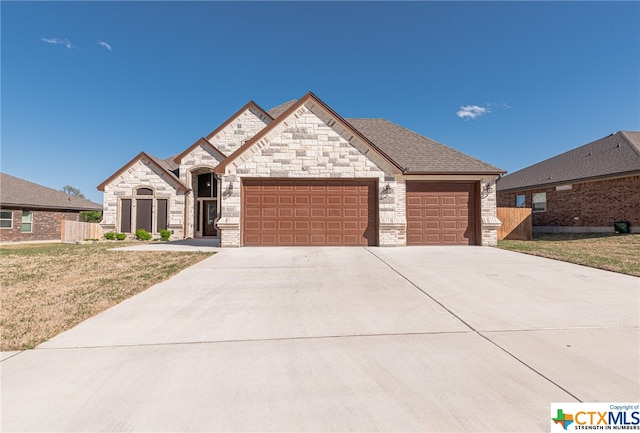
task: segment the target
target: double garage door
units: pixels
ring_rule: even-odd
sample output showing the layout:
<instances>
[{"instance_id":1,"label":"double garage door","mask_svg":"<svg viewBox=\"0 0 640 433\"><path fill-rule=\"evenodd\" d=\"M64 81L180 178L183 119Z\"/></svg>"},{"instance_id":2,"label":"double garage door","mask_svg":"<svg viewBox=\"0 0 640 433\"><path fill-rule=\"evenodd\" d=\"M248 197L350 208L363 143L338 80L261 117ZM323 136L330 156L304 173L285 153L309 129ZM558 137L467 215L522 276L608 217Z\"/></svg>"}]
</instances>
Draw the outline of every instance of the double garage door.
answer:
<instances>
[{"instance_id":1,"label":"double garage door","mask_svg":"<svg viewBox=\"0 0 640 433\"><path fill-rule=\"evenodd\" d=\"M296 180L244 179L242 195L242 244L246 246L301 246L326 245L367 246L378 245L378 198L376 181L328 180ZM406 181L407 245L445 245L450 244L475 245L477 241L476 227L476 183L443 183Z\"/></svg>"},{"instance_id":2,"label":"double garage door","mask_svg":"<svg viewBox=\"0 0 640 433\"><path fill-rule=\"evenodd\" d=\"M377 212L378 214L376 181L289 180L269 180L245 179L243 183L242 222L242 239L245 246L266 246L289 245L293 246L330 245L365 246L378 244Z\"/></svg>"}]
</instances>

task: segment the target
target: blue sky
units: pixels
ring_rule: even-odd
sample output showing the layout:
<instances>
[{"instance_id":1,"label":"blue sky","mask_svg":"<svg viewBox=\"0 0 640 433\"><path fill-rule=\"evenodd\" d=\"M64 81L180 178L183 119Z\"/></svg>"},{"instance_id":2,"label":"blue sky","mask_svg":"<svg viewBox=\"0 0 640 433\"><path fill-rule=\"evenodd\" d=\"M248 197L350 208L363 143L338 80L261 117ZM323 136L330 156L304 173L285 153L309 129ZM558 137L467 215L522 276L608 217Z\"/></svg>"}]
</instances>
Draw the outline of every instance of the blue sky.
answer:
<instances>
[{"instance_id":1,"label":"blue sky","mask_svg":"<svg viewBox=\"0 0 640 433\"><path fill-rule=\"evenodd\" d=\"M382 117L511 172L620 130L640 130L640 2L129 2L1 2L1 171L56 189L68 184L79 188L91 201L103 202L97 186L142 150L162 158L177 154L211 131L251 99L266 109L311 91L344 117Z\"/></svg>"}]
</instances>

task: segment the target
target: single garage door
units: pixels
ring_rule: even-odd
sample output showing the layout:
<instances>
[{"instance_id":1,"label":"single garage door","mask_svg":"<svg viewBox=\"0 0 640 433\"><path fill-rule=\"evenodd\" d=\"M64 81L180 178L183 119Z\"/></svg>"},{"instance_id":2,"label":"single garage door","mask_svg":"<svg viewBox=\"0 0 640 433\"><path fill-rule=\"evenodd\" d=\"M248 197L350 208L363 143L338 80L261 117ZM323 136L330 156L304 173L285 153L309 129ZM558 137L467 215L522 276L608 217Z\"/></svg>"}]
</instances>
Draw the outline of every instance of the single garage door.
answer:
<instances>
[{"instance_id":1,"label":"single garage door","mask_svg":"<svg viewBox=\"0 0 640 433\"><path fill-rule=\"evenodd\" d=\"M243 246L272 246L345 245L360 246L377 245L377 189L375 181L296 180L272 180L244 179L242 195L242 232Z\"/></svg>"},{"instance_id":2,"label":"single garage door","mask_svg":"<svg viewBox=\"0 0 640 433\"><path fill-rule=\"evenodd\" d=\"M407 213L407 245L476 245L476 183L448 183L408 181L406 185Z\"/></svg>"}]
</instances>

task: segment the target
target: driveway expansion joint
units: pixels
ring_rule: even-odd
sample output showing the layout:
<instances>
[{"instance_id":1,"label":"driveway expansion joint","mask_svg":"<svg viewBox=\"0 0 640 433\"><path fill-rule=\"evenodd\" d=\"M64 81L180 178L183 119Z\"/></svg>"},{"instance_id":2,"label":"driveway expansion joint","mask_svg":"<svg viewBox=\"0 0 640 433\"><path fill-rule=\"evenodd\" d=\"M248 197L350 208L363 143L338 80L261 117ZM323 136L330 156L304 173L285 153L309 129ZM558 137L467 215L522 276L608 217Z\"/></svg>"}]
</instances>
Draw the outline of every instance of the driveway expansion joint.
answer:
<instances>
[{"instance_id":1,"label":"driveway expansion joint","mask_svg":"<svg viewBox=\"0 0 640 433\"><path fill-rule=\"evenodd\" d=\"M245 343L268 342L291 341L317 340L330 339L364 338L417 336L436 335L467 334L478 333L470 331L436 331L432 332L396 333L372 334L360 334L338 335L288 337L256 339L213 340L203 341L160 342L156 343L120 344L107 345L52 347L37 347L33 350L43 351L66 350L91 349L121 348L132 347L176 346L187 345L221 344L238 343Z\"/></svg>"},{"instance_id":2,"label":"driveway expansion joint","mask_svg":"<svg viewBox=\"0 0 640 433\"><path fill-rule=\"evenodd\" d=\"M579 402L583 402L581 399L556 382L503 347L484 334L480 331L475 329L472 325L467 322L445 305L419 286L398 270L376 254L370 248L365 248L367 251L379 260L390 269L426 296L439 305L450 314L466 326L473 332L491 344L495 346L509 356L533 372L552 384L566 393Z\"/></svg>"}]
</instances>

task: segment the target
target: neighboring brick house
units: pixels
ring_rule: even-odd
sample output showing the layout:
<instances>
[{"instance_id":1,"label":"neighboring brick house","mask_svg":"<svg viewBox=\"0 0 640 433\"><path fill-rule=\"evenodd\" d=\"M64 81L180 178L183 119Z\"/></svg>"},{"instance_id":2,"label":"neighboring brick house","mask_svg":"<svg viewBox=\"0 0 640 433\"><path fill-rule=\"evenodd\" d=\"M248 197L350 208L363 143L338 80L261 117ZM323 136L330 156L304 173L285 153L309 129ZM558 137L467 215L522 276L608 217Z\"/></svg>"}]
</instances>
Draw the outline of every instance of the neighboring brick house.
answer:
<instances>
[{"instance_id":1,"label":"neighboring brick house","mask_svg":"<svg viewBox=\"0 0 640 433\"><path fill-rule=\"evenodd\" d=\"M78 221L80 211L102 211L102 206L82 198L71 196L63 192L39 185L4 173L0 173L0 242L8 242L61 241L61 222L65 220Z\"/></svg>"},{"instance_id":2,"label":"neighboring brick house","mask_svg":"<svg viewBox=\"0 0 640 433\"><path fill-rule=\"evenodd\" d=\"M261 245L368 245L391 246L437 244L496 245L496 231L500 224L496 217L495 179L504 171L383 119L344 119L309 91L299 100L293 100L267 111L251 101L208 135L198 140L176 156L163 160L142 152L97 187L104 192L103 230L131 233L141 227L155 234L166 227L173 232L172 239L205 237L218 238L222 247Z\"/></svg>"},{"instance_id":3,"label":"neighboring brick house","mask_svg":"<svg viewBox=\"0 0 640 433\"><path fill-rule=\"evenodd\" d=\"M498 207L532 207L533 232L614 232L614 222L627 221L632 232L640 233L640 132L621 131L505 176L498 183Z\"/></svg>"}]
</instances>

